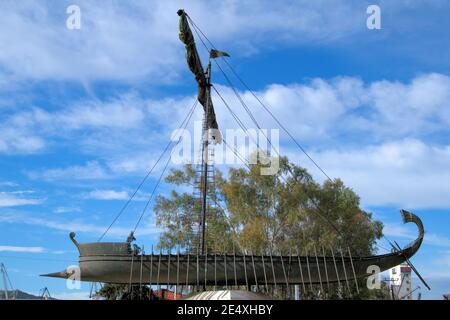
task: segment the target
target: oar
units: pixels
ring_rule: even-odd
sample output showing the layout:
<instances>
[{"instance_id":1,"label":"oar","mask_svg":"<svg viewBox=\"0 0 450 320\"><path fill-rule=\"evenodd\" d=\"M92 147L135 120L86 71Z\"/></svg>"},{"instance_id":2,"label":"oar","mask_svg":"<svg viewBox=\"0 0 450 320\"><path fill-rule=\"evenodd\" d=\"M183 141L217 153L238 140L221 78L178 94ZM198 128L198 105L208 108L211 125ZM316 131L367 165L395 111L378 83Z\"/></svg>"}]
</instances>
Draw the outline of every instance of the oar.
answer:
<instances>
[{"instance_id":1,"label":"oar","mask_svg":"<svg viewBox=\"0 0 450 320\"><path fill-rule=\"evenodd\" d=\"M406 256L407 255L403 255L407 263L411 268L414 272L419 278L424 285L429 289L427 290L431 290L430 286L429 286L423 278L418 271L411 262ZM399 244L395 241L394 240L395 246L391 243L391 247L392 245L394 249L401 251L401 246L400 248Z\"/></svg>"}]
</instances>

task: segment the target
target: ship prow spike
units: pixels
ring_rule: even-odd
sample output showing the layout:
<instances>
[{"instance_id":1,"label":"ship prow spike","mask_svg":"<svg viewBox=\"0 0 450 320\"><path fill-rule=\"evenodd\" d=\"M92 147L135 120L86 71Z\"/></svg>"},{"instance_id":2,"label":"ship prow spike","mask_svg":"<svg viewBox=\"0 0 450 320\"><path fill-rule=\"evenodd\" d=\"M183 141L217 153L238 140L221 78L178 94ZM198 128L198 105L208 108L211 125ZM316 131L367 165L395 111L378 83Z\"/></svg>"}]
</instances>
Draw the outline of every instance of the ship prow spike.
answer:
<instances>
[{"instance_id":1,"label":"ship prow spike","mask_svg":"<svg viewBox=\"0 0 450 320\"><path fill-rule=\"evenodd\" d=\"M70 276L67 272L63 271L61 272L57 272L45 274L41 274L40 276L44 277L61 278L66 279Z\"/></svg>"}]
</instances>

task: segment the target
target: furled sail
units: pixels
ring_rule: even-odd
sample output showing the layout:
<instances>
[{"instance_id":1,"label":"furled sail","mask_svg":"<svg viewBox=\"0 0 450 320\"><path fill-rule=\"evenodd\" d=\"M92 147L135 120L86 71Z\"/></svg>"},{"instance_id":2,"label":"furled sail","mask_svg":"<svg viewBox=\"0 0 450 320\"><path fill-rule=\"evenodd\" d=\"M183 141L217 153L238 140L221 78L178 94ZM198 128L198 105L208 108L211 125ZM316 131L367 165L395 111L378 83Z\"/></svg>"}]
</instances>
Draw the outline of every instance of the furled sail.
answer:
<instances>
[{"instance_id":1,"label":"furled sail","mask_svg":"<svg viewBox=\"0 0 450 320\"><path fill-rule=\"evenodd\" d=\"M199 55L196 47L194 38L188 22L186 13L182 10L178 10L178 15L180 16L179 25L179 37L186 47L186 57L189 68L194 75L198 85L198 100L203 107L204 111L207 115L207 125L208 129L215 129L213 136L216 143L221 143L221 136L219 130L211 97L211 93Z\"/></svg>"}]
</instances>

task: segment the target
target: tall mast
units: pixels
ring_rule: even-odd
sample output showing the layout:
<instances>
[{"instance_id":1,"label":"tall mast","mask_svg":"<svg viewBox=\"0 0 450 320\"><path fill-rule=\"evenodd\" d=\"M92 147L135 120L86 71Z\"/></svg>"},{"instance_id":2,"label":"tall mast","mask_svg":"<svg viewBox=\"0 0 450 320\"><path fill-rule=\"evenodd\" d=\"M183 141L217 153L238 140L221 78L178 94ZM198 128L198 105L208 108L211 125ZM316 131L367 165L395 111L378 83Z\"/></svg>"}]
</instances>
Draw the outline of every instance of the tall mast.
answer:
<instances>
[{"instance_id":1,"label":"tall mast","mask_svg":"<svg viewBox=\"0 0 450 320\"><path fill-rule=\"evenodd\" d=\"M210 149L210 139L213 144L221 143L222 138L219 130L213 104L211 98L211 59L221 56L228 56L228 54L213 49L209 50L210 55L206 73L203 67L195 44L195 40L190 27L188 19L190 19L184 10L180 9L177 13L180 17L179 24L179 38L185 44L186 52L186 58L190 71L194 74L198 89L197 99L203 107L204 111L204 119L201 144L202 148L200 174L200 179L198 186L200 190L201 204L201 211L199 215L197 235L196 239L198 240L197 249L199 253L205 254L206 250L206 218L208 207L207 201L208 191L208 177L209 171L208 166L211 161L212 153L215 149ZM213 133L209 130L214 129Z\"/></svg>"},{"instance_id":2,"label":"tall mast","mask_svg":"<svg viewBox=\"0 0 450 320\"><path fill-rule=\"evenodd\" d=\"M207 203L208 181L208 165L209 143L209 129L207 125L208 123L209 108L211 100L210 98L211 80L211 62L209 62L206 73L206 102L207 106L204 115L205 118L202 135L202 171L201 175L202 179L201 183L202 183L201 189L202 193L201 211L200 228L201 235L200 238L200 251L202 255L205 254L206 248L205 249L206 235L206 219Z\"/></svg>"}]
</instances>

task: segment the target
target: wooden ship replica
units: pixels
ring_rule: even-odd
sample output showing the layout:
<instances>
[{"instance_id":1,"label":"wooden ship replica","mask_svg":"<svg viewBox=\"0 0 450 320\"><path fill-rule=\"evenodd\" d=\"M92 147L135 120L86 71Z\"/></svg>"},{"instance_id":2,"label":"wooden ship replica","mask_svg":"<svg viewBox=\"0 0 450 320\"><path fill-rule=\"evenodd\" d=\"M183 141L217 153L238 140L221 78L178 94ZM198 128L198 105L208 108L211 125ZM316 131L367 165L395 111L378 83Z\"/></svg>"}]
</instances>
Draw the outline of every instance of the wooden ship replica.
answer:
<instances>
[{"instance_id":1,"label":"wooden ship replica","mask_svg":"<svg viewBox=\"0 0 450 320\"><path fill-rule=\"evenodd\" d=\"M174 286L176 292L180 288L196 288L192 291L201 291L208 287L228 289L245 287L249 289L253 286L266 288L271 285L286 286L298 285L305 292L319 287L324 292L324 286L334 283L350 290L350 286L358 286L357 280L371 275L368 270L370 266L379 266L380 273L409 260L419 249L424 237L424 227L418 216L404 210L400 211L404 223L414 223L418 228L417 239L404 248L400 248L396 242L391 253L371 256L352 256L350 248L334 253L331 247L328 254L308 254L304 255L294 254L284 255L267 252L258 255L246 252L227 252L215 253L206 251L205 230L207 223L207 192L208 176L211 172L208 168L208 154L214 143L220 143L221 139L211 97L211 60L228 54L210 48L210 60L205 73L202 66L190 26L197 27L184 10L179 10L180 39L185 44L187 62L198 84L198 101L203 106L204 114L201 173L202 206L198 228L198 247L194 250L187 248L176 253L159 251L147 254L133 242L135 240L133 231L125 242L106 242L78 243L73 232L69 235L79 252L80 281L135 285L161 285ZM73 276L74 271L67 270L48 274L42 276L63 278L67 279Z\"/></svg>"}]
</instances>

